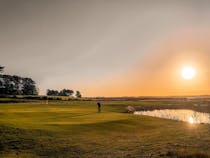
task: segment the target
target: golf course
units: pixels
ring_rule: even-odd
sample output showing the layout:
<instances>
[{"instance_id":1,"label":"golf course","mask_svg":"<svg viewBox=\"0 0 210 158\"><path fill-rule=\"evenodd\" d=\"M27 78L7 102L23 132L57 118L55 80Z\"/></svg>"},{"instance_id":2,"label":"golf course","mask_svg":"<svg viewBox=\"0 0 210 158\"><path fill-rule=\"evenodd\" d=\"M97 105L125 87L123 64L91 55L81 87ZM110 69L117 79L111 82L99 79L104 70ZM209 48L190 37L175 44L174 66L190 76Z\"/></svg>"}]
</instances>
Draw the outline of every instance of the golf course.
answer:
<instances>
[{"instance_id":1,"label":"golf course","mask_svg":"<svg viewBox=\"0 0 210 158\"><path fill-rule=\"evenodd\" d=\"M0 0L0 158L210 158L210 0Z\"/></svg>"},{"instance_id":2,"label":"golf course","mask_svg":"<svg viewBox=\"0 0 210 158\"><path fill-rule=\"evenodd\" d=\"M123 158L146 157L210 157L210 124L192 124L184 122L147 116L135 115L127 113L125 108L129 105L145 109L157 108L160 109L170 108L175 109L184 104L189 106L184 108L190 109L197 101L178 101L174 99L170 100L131 100L113 101L105 100L100 102L102 106L100 114L97 110L97 102L94 100L84 101L86 100L68 101L49 101L47 104L43 101L38 101L18 103L0 103L0 157L7 158L37 158L41 157L78 158ZM199 110L208 112L209 108L207 105L206 109Z\"/></svg>"}]
</instances>

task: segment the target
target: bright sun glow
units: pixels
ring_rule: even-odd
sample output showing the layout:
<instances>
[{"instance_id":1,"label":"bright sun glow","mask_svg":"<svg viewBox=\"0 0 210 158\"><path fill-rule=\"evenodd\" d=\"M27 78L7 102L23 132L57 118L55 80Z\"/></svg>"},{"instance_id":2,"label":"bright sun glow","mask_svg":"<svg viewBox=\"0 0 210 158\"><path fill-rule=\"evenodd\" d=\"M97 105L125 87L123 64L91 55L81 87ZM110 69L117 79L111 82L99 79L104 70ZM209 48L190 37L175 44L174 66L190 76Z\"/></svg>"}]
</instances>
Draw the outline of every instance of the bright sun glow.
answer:
<instances>
[{"instance_id":1,"label":"bright sun glow","mask_svg":"<svg viewBox=\"0 0 210 158\"><path fill-rule=\"evenodd\" d=\"M185 66L187 67L183 67L181 73L182 77L187 80L193 79L196 73L196 72L194 68L190 66Z\"/></svg>"},{"instance_id":2,"label":"bright sun glow","mask_svg":"<svg viewBox=\"0 0 210 158\"><path fill-rule=\"evenodd\" d=\"M193 124L194 122L194 120L192 116L190 116L188 121L189 121L190 124Z\"/></svg>"}]
</instances>

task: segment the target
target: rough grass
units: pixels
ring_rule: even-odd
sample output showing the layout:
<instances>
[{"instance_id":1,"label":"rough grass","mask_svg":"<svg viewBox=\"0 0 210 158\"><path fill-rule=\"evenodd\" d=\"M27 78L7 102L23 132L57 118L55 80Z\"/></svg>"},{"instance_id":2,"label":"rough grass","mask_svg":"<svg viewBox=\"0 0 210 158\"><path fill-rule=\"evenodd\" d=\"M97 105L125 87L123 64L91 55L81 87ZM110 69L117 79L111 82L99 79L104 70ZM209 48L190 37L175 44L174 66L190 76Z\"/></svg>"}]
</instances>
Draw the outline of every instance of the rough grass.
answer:
<instances>
[{"instance_id":1,"label":"rough grass","mask_svg":"<svg viewBox=\"0 0 210 158\"><path fill-rule=\"evenodd\" d=\"M127 105L144 106L144 107L161 104L164 105L169 103L154 101L111 101L113 102L106 101L102 102L102 113L97 113L96 101L72 101L70 102L50 102L49 105L37 103L0 104L0 157L11 158L21 157L25 158L44 157L67 157L78 158L82 157L89 158L93 158L98 157L103 158L124 157L128 158L141 157L178 157L182 158L187 157L209 157L210 153L210 125L204 124L190 124L176 121L143 116L139 116L123 113Z\"/></svg>"}]
</instances>

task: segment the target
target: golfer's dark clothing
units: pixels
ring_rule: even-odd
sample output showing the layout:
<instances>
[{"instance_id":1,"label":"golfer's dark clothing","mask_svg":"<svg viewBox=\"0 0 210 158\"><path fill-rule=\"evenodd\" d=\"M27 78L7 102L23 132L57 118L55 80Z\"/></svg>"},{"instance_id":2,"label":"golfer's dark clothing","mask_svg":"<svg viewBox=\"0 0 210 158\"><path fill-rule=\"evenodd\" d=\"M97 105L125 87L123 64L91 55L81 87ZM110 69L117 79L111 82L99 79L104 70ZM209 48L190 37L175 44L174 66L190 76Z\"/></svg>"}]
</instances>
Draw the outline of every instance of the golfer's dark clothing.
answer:
<instances>
[{"instance_id":1,"label":"golfer's dark clothing","mask_svg":"<svg viewBox=\"0 0 210 158\"><path fill-rule=\"evenodd\" d=\"M101 104L99 103L97 103L98 107L98 111L100 114L101 110Z\"/></svg>"}]
</instances>

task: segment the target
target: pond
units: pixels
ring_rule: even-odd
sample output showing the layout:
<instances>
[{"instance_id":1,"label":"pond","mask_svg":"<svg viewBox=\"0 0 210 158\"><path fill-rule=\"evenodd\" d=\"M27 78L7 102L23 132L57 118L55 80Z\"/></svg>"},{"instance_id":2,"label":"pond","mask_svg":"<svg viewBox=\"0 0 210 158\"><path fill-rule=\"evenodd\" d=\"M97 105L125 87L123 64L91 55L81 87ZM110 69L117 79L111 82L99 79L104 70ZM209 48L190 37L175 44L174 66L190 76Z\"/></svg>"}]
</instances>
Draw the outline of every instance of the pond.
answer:
<instances>
[{"instance_id":1,"label":"pond","mask_svg":"<svg viewBox=\"0 0 210 158\"><path fill-rule=\"evenodd\" d=\"M206 123L210 124L210 114L208 113L197 112L192 110L173 109L163 109L165 110L161 110L143 111L135 111L134 114L137 115L144 115L149 116L162 118L166 119L170 119L174 120L183 121L191 123Z\"/></svg>"}]
</instances>

